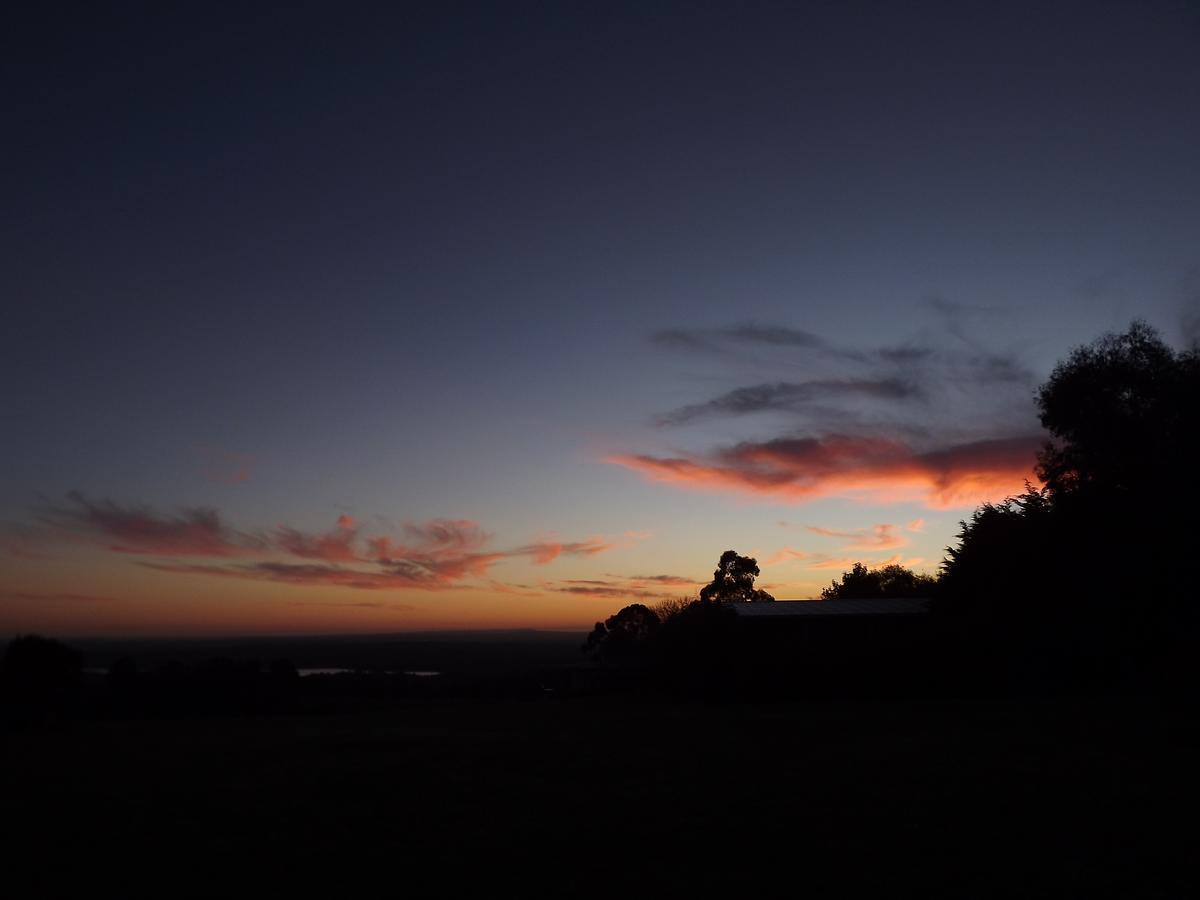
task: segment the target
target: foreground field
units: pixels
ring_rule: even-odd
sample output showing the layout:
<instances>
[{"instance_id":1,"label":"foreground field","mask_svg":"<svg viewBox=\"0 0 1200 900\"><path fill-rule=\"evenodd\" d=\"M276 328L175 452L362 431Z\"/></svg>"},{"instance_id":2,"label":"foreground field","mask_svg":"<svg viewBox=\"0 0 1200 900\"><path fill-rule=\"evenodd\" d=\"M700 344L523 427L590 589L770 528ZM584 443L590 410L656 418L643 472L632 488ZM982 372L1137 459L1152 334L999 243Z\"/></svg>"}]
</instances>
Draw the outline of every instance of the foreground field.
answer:
<instances>
[{"instance_id":1,"label":"foreground field","mask_svg":"<svg viewBox=\"0 0 1200 900\"><path fill-rule=\"evenodd\" d=\"M264 881L280 889L336 876L344 889L372 873L387 872L386 895L478 884L543 892L615 894L721 886L756 892L775 881L789 893L990 896L1192 896L1197 888L1191 815L1199 798L1190 780L1197 746L1196 721L1182 710L1122 701L816 703L724 705L596 697L522 702L424 701L351 715L61 722L5 736L1 779L9 876L33 873L44 891L70 876L122 887L144 878L166 893L204 893Z\"/></svg>"}]
</instances>

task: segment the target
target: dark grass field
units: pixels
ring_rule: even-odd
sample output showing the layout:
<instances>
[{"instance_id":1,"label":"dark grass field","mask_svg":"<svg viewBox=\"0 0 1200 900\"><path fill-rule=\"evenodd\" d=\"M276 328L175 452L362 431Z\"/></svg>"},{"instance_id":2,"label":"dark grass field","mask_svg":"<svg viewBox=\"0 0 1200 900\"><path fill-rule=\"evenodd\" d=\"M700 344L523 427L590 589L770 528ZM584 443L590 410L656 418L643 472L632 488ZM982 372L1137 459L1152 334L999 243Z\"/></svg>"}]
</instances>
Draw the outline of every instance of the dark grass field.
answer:
<instances>
[{"instance_id":1,"label":"dark grass field","mask_svg":"<svg viewBox=\"0 0 1200 900\"><path fill-rule=\"evenodd\" d=\"M78 877L93 887L148 888L161 895L291 891L332 884L338 889L417 897L470 889L492 895L638 894L712 889L793 896L1191 897L1196 893L1196 721L1190 710L1136 699L1018 701L706 703L614 696L502 701L420 700L350 714L51 721L4 736L0 781L8 871L52 895Z\"/></svg>"}]
</instances>

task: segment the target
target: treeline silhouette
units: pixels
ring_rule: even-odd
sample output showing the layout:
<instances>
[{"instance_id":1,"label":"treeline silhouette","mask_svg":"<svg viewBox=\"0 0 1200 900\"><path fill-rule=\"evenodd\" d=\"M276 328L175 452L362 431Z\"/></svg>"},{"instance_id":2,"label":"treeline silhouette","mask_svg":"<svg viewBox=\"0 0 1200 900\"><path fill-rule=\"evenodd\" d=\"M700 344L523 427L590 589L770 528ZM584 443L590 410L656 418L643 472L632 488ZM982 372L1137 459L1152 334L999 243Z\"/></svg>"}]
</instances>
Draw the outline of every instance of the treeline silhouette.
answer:
<instances>
[{"instance_id":1,"label":"treeline silhouette","mask_svg":"<svg viewBox=\"0 0 1200 900\"><path fill-rule=\"evenodd\" d=\"M980 507L961 527L957 545L948 549L934 596L935 617L946 638L977 651L976 659L1007 666L1029 680L1042 683L1147 684L1170 689L1189 689L1194 677L1199 618L1186 564L1198 538L1200 421L1200 350L1173 351L1149 325L1135 321L1125 333L1108 335L1078 349L1057 366L1035 397L1041 421L1051 436L1038 455L1036 473L1043 483L1005 501Z\"/></svg>"},{"instance_id":2,"label":"treeline silhouette","mask_svg":"<svg viewBox=\"0 0 1200 900\"><path fill-rule=\"evenodd\" d=\"M1042 483L999 503L983 504L962 526L936 577L917 574L897 565L872 570L859 563L821 593L824 600L928 597L932 613L916 627L912 617L841 617L818 623L740 622L730 604L772 598L754 595L755 560L726 551L711 584L696 596L656 610L633 604L596 626L585 648L603 666L628 666L631 661L704 689L836 693L1027 693L1139 689L1187 693L1196 685L1200 621L1186 562L1199 537L1200 350L1173 351L1147 323L1134 321L1125 333L1105 335L1061 361L1035 395L1039 417L1049 436L1037 456L1035 470Z\"/></svg>"},{"instance_id":3,"label":"treeline silhouette","mask_svg":"<svg viewBox=\"0 0 1200 900\"><path fill-rule=\"evenodd\" d=\"M937 579L933 576L917 573L899 564L891 564L872 569L857 561L849 571L843 573L841 577L821 592L820 599L825 600L850 599L875 599L930 598L937 589Z\"/></svg>"},{"instance_id":4,"label":"treeline silhouette","mask_svg":"<svg viewBox=\"0 0 1200 900\"><path fill-rule=\"evenodd\" d=\"M456 679L423 680L381 671L324 679L299 679L292 663L221 658L143 667L129 658L111 666L103 701L115 712L165 714L319 708L312 698L391 698L415 696L515 696L644 688L725 696L989 695L1122 690L1189 693L1196 685L1200 624L1188 563L1200 530L1200 474L1196 462L1200 444L1200 350L1173 351L1148 324L1136 320L1125 333L1109 334L1078 348L1057 366L1035 395L1039 416L1049 436L1034 462L1041 483L1001 502L983 504L964 522L935 579L895 565L874 569L858 563L822 592L824 600L928 598L930 614L803 617L737 616L735 606L775 600L753 584L761 569L753 558L726 551L700 594L656 605L629 604L596 626L582 647L591 662L557 668L523 665L479 669ZM0 667L0 706L11 721L76 709L82 697L79 652L46 638L25 635L9 644Z\"/></svg>"}]
</instances>

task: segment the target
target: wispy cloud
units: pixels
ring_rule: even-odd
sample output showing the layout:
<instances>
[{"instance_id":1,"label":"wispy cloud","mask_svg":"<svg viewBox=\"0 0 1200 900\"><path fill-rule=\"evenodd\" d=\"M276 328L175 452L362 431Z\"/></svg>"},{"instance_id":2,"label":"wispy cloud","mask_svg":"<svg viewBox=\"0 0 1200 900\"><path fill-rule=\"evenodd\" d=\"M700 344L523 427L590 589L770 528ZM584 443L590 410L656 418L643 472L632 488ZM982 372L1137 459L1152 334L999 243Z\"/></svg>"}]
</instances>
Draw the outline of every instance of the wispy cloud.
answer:
<instances>
[{"instance_id":1,"label":"wispy cloud","mask_svg":"<svg viewBox=\"0 0 1200 900\"><path fill-rule=\"evenodd\" d=\"M482 530L478 522L468 520L434 519L422 524L407 524L404 529L405 533L420 546L427 547L438 552L466 552L479 549L491 540L492 535Z\"/></svg>"},{"instance_id":2,"label":"wispy cloud","mask_svg":"<svg viewBox=\"0 0 1200 900\"><path fill-rule=\"evenodd\" d=\"M801 526L805 531L823 538L837 539L840 543L838 555L789 547L785 547L768 556L764 565L774 565L792 563L803 563L805 569L820 570L835 568L849 568L856 560L881 565L901 560L899 556L872 560L872 555L907 545L907 539L897 531L898 526L890 523L882 523L870 527L853 529L837 529L818 526ZM847 550L859 553L857 557L845 555ZM791 527L785 522L780 522L780 526Z\"/></svg>"},{"instance_id":3,"label":"wispy cloud","mask_svg":"<svg viewBox=\"0 0 1200 900\"><path fill-rule=\"evenodd\" d=\"M825 339L811 332L784 326L743 323L720 329L679 328L658 330L651 339L660 346L708 352L717 351L731 344L760 344L781 347L829 350L830 346Z\"/></svg>"},{"instance_id":4,"label":"wispy cloud","mask_svg":"<svg viewBox=\"0 0 1200 900\"><path fill-rule=\"evenodd\" d=\"M560 555L575 556L593 556L613 549L615 545L599 536L594 536L583 541L565 543L551 540L546 540L533 543L513 551L515 555L529 555L537 565L545 565L557 559Z\"/></svg>"},{"instance_id":5,"label":"wispy cloud","mask_svg":"<svg viewBox=\"0 0 1200 900\"><path fill-rule=\"evenodd\" d=\"M918 398L923 394L919 387L897 378L873 379L831 379L761 384L736 389L704 402L684 406L656 416L655 424L662 426L684 425L708 418L746 415L763 412L816 412L829 416L829 404L859 398L894 401Z\"/></svg>"},{"instance_id":6,"label":"wispy cloud","mask_svg":"<svg viewBox=\"0 0 1200 900\"><path fill-rule=\"evenodd\" d=\"M681 588L691 593L703 583L687 577L663 574L625 576L609 575L601 579L571 579L545 585L550 591L588 596L640 599L668 599L678 596Z\"/></svg>"},{"instance_id":7,"label":"wispy cloud","mask_svg":"<svg viewBox=\"0 0 1200 900\"><path fill-rule=\"evenodd\" d=\"M781 438L760 442L746 442L706 455L668 457L615 454L607 461L639 472L652 480L700 489L730 491L797 502L836 494L876 502L920 501L931 508L964 507L1018 492L1031 474L1040 438L1031 436L978 441L954 445L922 453L898 439L830 435L823 438Z\"/></svg>"},{"instance_id":8,"label":"wispy cloud","mask_svg":"<svg viewBox=\"0 0 1200 900\"><path fill-rule=\"evenodd\" d=\"M813 554L808 552L788 547L785 547L766 558L764 565L776 565L790 562L803 561L812 558Z\"/></svg>"},{"instance_id":9,"label":"wispy cloud","mask_svg":"<svg viewBox=\"0 0 1200 900\"><path fill-rule=\"evenodd\" d=\"M283 550L298 557L331 561L352 561L359 558L354 545L358 535L358 530L352 517L345 515L338 516L336 529L328 533L317 535L310 535L286 526L280 526L276 531L274 543Z\"/></svg>"},{"instance_id":10,"label":"wispy cloud","mask_svg":"<svg viewBox=\"0 0 1200 900\"><path fill-rule=\"evenodd\" d=\"M916 500L934 508L968 506L1019 491L1031 473L1042 437L1031 400L1035 377L1018 350L988 345L991 320L1002 311L930 297L921 306L935 325L888 346L844 346L807 331L781 325L739 324L724 328L684 328L659 331L652 336L657 344L721 363L724 370L752 369L761 376L754 381L661 413L653 419L661 427L689 426L766 412L746 425L761 432L736 445L661 452L615 452L607 459L659 481L697 489L731 491L797 502L834 495L872 501ZM777 380L762 379L762 371L789 372Z\"/></svg>"},{"instance_id":11,"label":"wispy cloud","mask_svg":"<svg viewBox=\"0 0 1200 900\"><path fill-rule=\"evenodd\" d=\"M406 560L372 570L322 563L293 563L274 561L226 564L193 564L158 562L141 562L142 567L175 574L203 575L278 582L292 585L340 587L370 590L403 589L440 590L458 586L457 582L467 575L485 573L489 565L497 560L498 556L489 560L426 561Z\"/></svg>"},{"instance_id":12,"label":"wispy cloud","mask_svg":"<svg viewBox=\"0 0 1200 900\"><path fill-rule=\"evenodd\" d=\"M898 554L882 557L872 557L868 555L860 554L852 556L833 556L825 554L812 554L805 564L804 569L815 571L827 571L831 570L848 571L857 563L863 563L871 569L875 569L894 564L899 564L909 568L916 568L926 561L920 557L910 557L906 558Z\"/></svg>"},{"instance_id":13,"label":"wispy cloud","mask_svg":"<svg viewBox=\"0 0 1200 900\"><path fill-rule=\"evenodd\" d=\"M567 584L563 586L549 588L557 592L588 596L611 597L635 597L644 598L648 592L633 591L622 585Z\"/></svg>"},{"instance_id":14,"label":"wispy cloud","mask_svg":"<svg viewBox=\"0 0 1200 900\"><path fill-rule=\"evenodd\" d=\"M682 328L654 331L652 341L661 347L707 355L743 354L747 351L782 351L784 355L769 358L794 368L800 364L811 369L857 371L857 377L866 381L895 378L918 390L915 396L922 396L923 381L939 382L941 376L952 375L982 382L1019 382L1032 384L1034 375L1015 350L990 347L972 332L973 325L982 319L1001 314L998 310L937 298L925 298L922 306L933 312L938 323L936 334L917 337L895 345L856 347L832 342L815 333L780 325L744 324L721 328ZM803 352L793 359L789 353Z\"/></svg>"},{"instance_id":15,"label":"wispy cloud","mask_svg":"<svg viewBox=\"0 0 1200 900\"><path fill-rule=\"evenodd\" d=\"M441 590L488 577L492 567L506 560L525 558L537 565L546 565L561 556L594 556L628 544L636 538L625 537L613 541L599 535L576 541L545 539L508 549L491 549L492 536L472 520L442 518L404 525L398 538L388 534L366 534L354 518L343 513L330 531L312 533L284 524L266 532L248 532L231 527L215 509L186 507L175 514L163 514L148 507L105 500L93 501L79 492L70 493L66 505L53 508L41 517L49 527L42 539L86 542L118 553L172 559L140 561L142 566L162 572L374 590L401 589Z\"/></svg>"},{"instance_id":16,"label":"wispy cloud","mask_svg":"<svg viewBox=\"0 0 1200 900\"><path fill-rule=\"evenodd\" d=\"M162 514L143 506L125 505L109 500L91 500L78 490L67 494L67 505L51 508L43 517L50 525L84 540L101 545L114 552L148 555L223 557L241 556L262 552L270 544L265 537L236 530L223 521L216 510L204 507L182 508L177 514Z\"/></svg>"},{"instance_id":17,"label":"wispy cloud","mask_svg":"<svg viewBox=\"0 0 1200 900\"><path fill-rule=\"evenodd\" d=\"M848 570L859 560L852 557L828 557L823 555L815 558L807 564L806 568L812 570L828 570L832 569L843 570Z\"/></svg>"},{"instance_id":18,"label":"wispy cloud","mask_svg":"<svg viewBox=\"0 0 1200 900\"><path fill-rule=\"evenodd\" d=\"M635 575L626 577L626 581L633 584L668 586L684 587L700 585L696 579L673 575Z\"/></svg>"},{"instance_id":19,"label":"wispy cloud","mask_svg":"<svg viewBox=\"0 0 1200 900\"><path fill-rule=\"evenodd\" d=\"M925 559L918 557L914 557L906 558L901 555L898 554L873 562L870 568L880 568L891 565L900 565L906 568L913 568L922 564Z\"/></svg>"},{"instance_id":20,"label":"wispy cloud","mask_svg":"<svg viewBox=\"0 0 1200 900\"><path fill-rule=\"evenodd\" d=\"M911 568L924 562L923 558L915 557L905 559L898 554L885 557L874 557L868 553L859 553L855 555L836 555L819 552L807 552L788 547L776 552L766 559L765 565L778 565L792 563L800 563L802 569L810 571L848 570L856 563L861 562L872 568L876 568L895 563L900 563Z\"/></svg>"},{"instance_id":21,"label":"wispy cloud","mask_svg":"<svg viewBox=\"0 0 1200 900\"><path fill-rule=\"evenodd\" d=\"M892 524L879 524L868 529L838 530L814 526L806 526L808 531L822 536L840 538L846 540L845 549L852 550L882 550L895 548L906 543L905 539L896 533L896 526Z\"/></svg>"},{"instance_id":22,"label":"wispy cloud","mask_svg":"<svg viewBox=\"0 0 1200 900\"><path fill-rule=\"evenodd\" d=\"M417 608L411 604L391 602L369 601L334 602L306 601L289 601L288 606L304 608L319 607L329 607L339 609L352 609L356 608L406 613L412 611Z\"/></svg>"}]
</instances>

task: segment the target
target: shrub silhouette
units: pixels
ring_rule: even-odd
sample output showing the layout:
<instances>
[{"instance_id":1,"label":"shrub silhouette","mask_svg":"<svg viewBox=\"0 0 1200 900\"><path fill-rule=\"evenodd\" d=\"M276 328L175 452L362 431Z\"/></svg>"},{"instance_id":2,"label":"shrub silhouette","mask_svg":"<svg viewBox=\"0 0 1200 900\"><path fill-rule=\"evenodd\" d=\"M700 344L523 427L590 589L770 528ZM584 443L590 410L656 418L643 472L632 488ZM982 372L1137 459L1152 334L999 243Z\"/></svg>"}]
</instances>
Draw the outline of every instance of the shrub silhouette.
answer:
<instances>
[{"instance_id":1,"label":"shrub silhouette","mask_svg":"<svg viewBox=\"0 0 1200 900\"><path fill-rule=\"evenodd\" d=\"M630 604L602 622L597 622L582 650L592 652L598 659L628 656L647 642L658 630L661 624L659 616L651 609L642 604Z\"/></svg>"},{"instance_id":2,"label":"shrub silhouette","mask_svg":"<svg viewBox=\"0 0 1200 900\"><path fill-rule=\"evenodd\" d=\"M935 590L937 581L933 576L918 574L900 565L892 564L871 570L861 562L856 562L850 570L842 574L840 581L833 581L830 586L822 591L820 596L822 600L930 597Z\"/></svg>"},{"instance_id":3,"label":"shrub silhouette","mask_svg":"<svg viewBox=\"0 0 1200 900\"><path fill-rule=\"evenodd\" d=\"M696 596L682 596L675 598L663 600L655 604L652 609L664 625L691 606L701 601Z\"/></svg>"}]
</instances>

